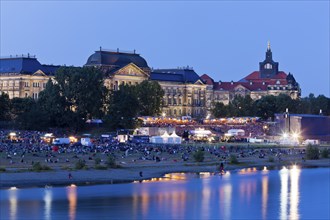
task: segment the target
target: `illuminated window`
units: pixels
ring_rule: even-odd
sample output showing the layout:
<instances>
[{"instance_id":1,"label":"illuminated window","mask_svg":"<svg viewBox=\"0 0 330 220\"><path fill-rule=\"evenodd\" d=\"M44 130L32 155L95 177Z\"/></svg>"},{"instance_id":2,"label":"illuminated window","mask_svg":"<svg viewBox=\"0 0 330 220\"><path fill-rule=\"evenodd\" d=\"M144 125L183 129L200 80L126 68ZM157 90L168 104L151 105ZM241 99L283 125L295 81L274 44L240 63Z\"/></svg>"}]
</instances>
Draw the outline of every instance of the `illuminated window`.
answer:
<instances>
[{"instance_id":1,"label":"illuminated window","mask_svg":"<svg viewBox=\"0 0 330 220\"><path fill-rule=\"evenodd\" d=\"M268 63L264 65L264 68L267 69L272 69L272 65L269 63Z\"/></svg>"}]
</instances>

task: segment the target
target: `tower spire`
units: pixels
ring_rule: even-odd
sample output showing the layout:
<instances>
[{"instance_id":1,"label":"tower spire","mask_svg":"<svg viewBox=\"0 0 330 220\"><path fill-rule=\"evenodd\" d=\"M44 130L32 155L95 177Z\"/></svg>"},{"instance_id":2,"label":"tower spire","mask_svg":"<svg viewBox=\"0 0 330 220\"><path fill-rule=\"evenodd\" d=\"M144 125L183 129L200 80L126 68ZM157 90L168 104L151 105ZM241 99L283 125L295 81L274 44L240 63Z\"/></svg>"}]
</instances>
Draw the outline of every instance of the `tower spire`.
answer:
<instances>
[{"instance_id":1,"label":"tower spire","mask_svg":"<svg viewBox=\"0 0 330 220\"><path fill-rule=\"evenodd\" d=\"M270 48L270 41L268 41L267 45L267 49L269 52Z\"/></svg>"}]
</instances>

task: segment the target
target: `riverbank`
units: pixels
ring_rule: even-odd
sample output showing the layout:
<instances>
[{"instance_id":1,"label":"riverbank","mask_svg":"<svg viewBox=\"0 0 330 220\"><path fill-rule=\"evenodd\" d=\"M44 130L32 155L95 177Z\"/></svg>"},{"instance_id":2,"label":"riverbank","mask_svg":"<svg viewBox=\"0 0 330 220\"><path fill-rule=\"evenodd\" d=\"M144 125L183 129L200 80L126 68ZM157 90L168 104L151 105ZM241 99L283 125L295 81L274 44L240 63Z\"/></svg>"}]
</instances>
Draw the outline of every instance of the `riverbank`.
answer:
<instances>
[{"instance_id":1,"label":"riverbank","mask_svg":"<svg viewBox=\"0 0 330 220\"><path fill-rule=\"evenodd\" d=\"M77 185L104 184L126 183L127 182L139 181L162 177L168 173L174 173L189 172L193 173L204 172L217 172L217 164L213 163L189 163L170 161L172 162L165 162L136 163L136 164L123 165L122 168L103 170L90 169L86 170L79 170L71 171L58 169L54 169L50 171L35 172L20 170L11 171L0 173L0 188L4 189L12 187L22 188L33 187L58 186L62 186L74 184ZM225 170L233 172L248 168L256 168L250 170L262 170L265 166L269 169L280 169L284 166L291 167L289 166L296 165L302 168L315 167L330 167L330 159L309 160L303 161L287 160L271 162L260 159L252 160L250 157L249 159L241 160L239 164L225 164ZM69 174L71 174L72 178L69 178Z\"/></svg>"}]
</instances>

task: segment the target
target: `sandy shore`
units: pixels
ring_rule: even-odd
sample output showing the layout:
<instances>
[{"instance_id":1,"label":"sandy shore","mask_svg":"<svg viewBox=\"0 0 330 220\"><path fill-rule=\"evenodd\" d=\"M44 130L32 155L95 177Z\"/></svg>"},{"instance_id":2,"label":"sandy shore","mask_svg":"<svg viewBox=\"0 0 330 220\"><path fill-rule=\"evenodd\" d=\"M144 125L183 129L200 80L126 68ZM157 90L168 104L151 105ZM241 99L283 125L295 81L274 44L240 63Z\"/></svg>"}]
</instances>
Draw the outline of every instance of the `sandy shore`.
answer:
<instances>
[{"instance_id":1,"label":"sandy shore","mask_svg":"<svg viewBox=\"0 0 330 220\"><path fill-rule=\"evenodd\" d=\"M72 171L57 169L45 172L15 171L11 171L0 173L0 188L9 188L14 186L19 188L28 187L45 187L46 185L53 186L60 186L74 184L78 185L95 184L108 184L130 182L154 178L163 177L166 173L189 172L217 172L217 166L213 163L203 163L199 164L195 163L173 162L152 162L148 164L135 164L125 165L121 168L104 170L97 170L93 169ZM289 166L296 164L301 167L330 167L330 159L308 160L299 162L286 160L287 161L270 162L263 160L253 160L249 158L237 165L225 164L225 170L230 170L234 172L244 168L250 168L255 167L259 170L266 166L270 169L280 169L284 166ZM68 177L70 172L73 178ZM140 176L140 172L142 172L142 177Z\"/></svg>"}]
</instances>

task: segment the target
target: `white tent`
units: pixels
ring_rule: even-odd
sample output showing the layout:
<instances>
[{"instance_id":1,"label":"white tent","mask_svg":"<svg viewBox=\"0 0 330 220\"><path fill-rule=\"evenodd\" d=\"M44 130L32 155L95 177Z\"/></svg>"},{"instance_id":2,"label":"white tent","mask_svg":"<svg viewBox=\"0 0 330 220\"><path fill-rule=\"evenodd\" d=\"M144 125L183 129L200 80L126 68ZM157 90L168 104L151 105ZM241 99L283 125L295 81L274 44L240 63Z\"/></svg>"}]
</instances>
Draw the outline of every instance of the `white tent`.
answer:
<instances>
[{"instance_id":1,"label":"white tent","mask_svg":"<svg viewBox=\"0 0 330 220\"><path fill-rule=\"evenodd\" d=\"M150 138L150 143L157 143L160 144L158 143L163 143L163 138L160 136L154 136Z\"/></svg>"},{"instance_id":2,"label":"white tent","mask_svg":"<svg viewBox=\"0 0 330 220\"><path fill-rule=\"evenodd\" d=\"M150 143L159 143L168 144L166 143L173 144L181 144L182 140L182 138L175 134L177 133L173 132L172 135L169 135L166 130L165 133L161 136L154 136L150 138Z\"/></svg>"},{"instance_id":3,"label":"white tent","mask_svg":"<svg viewBox=\"0 0 330 220\"><path fill-rule=\"evenodd\" d=\"M242 129L231 129L227 131L228 134L232 136L244 136L245 135L245 131Z\"/></svg>"},{"instance_id":4,"label":"white tent","mask_svg":"<svg viewBox=\"0 0 330 220\"><path fill-rule=\"evenodd\" d=\"M177 144L181 144L182 140L182 138L175 133L175 131L170 135L169 142L170 143Z\"/></svg>"},{"instance_id":5,"label":"white tent","mask_svg":"<svg viewBox=\"0 0 330 220\"><path fill-rule=\"evenodd\" d=\"M163 139L163 143L168 143L170 135L169 137L169 135L166 130L163 135L160 137Z\"/></svg>"},{"instance_id":6,"label":"white tent","mask_svg":"<svg viewBox=\"0 0 330 220\"><path fill-rule=\"evenodd\" d=\"M192 130L190 131L192 135L199 137L206 137L212 134L213 133L209 130L205 130L204 128L196 128L198 129Z\"/></svg>"}]
</instances>

